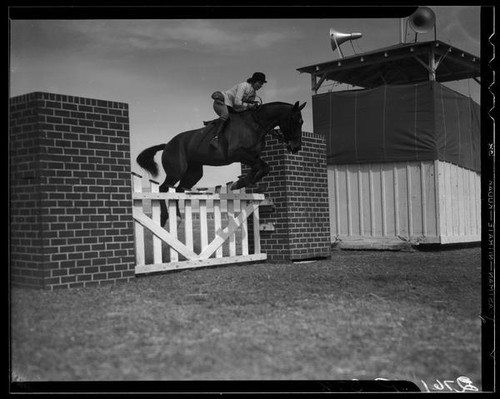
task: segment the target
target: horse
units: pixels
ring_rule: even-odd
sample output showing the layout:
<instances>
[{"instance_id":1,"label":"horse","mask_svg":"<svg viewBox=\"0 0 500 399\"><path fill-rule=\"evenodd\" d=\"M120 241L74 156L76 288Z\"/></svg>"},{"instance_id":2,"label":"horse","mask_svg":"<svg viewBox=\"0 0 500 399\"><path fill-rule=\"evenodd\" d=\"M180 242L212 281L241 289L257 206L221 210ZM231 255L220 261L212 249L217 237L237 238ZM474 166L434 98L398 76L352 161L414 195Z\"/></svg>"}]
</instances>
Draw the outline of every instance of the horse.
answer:
<instances>
[{"instance_id":1,"label":"horse","mask_svg":"<svg viewBox=\"0 0 500 399\"><path fill-rule=\"evenodd\" d=\"M219 145L215 148L210 144L215 120L210 122L203 128L183 132L176 135L167 144L161 144L147 148L138 155L136 162L154 177L158 176L159 170L154 158L156 152L163 151L161 159L163 168L166 173L166 178L159 188L159 192L166 192L178 182L176 192L183 192L192 188L203 177L203 165L218 166L227 165L237 162L247 165L252 169L246 176L240 176L238 181L231 186L230 190L235 190L253 185L258 182L270 172L270 168L267 163L262 160L260 156L263 149L266 135L279 127L281 141L285 143L288 151L294 154L301 150L302 128L303 121L301 111L307 103L300 105L298 100L295 104L276 102L261 104L254 110L249 110L238 113L231 113L223 133L219 137ZM162 200L161 205L161 226L165 224L168 218L167 205Z\"/></svg>"}]
</instances>

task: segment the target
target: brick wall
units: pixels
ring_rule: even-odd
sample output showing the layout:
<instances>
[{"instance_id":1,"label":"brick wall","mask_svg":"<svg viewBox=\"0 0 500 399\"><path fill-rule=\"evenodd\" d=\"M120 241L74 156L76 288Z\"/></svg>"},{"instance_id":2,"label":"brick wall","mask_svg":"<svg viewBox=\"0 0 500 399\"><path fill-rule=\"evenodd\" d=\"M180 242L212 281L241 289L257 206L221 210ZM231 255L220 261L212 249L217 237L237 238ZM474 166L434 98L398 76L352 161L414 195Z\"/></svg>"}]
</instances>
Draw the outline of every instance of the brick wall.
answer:
<instances>
[{"instance_id":1,"label":"brick wall","mask_svg":"<svg viewBox=\"0 0 500 399\"><path fill-rule=\"evenodd\" d=\"M9 142L10 160L10 254L11 282L15 285L49 289L58 288L81 287L128 280L134 277L134 237L131 202L130 155L128 105L124 103L38 92L15 97L10 100L10 138Z\"/></svg>"},{"instance_id":2,"label":"brick wall","mask_svg":"<svg viewBox=\"0 0 500 399\"><path fill-rule=\"evenodd\" d=\"M261 231L262 252L267 253L269 260L276 261L299 260L326 257L330 255L330 237L326 153L326 142L324 136L308 132L303 132L302 141L302 150L297 154L292 154L275 138L268 137L262 158L271 168L270 174L264 178L260 184L267 198L272 200L275 206L273 210L260 212L261 218L261 223L272 223L275 231ZM242 172L247 173L249 169L242 165Z\"/></svg>"}]
</instances>

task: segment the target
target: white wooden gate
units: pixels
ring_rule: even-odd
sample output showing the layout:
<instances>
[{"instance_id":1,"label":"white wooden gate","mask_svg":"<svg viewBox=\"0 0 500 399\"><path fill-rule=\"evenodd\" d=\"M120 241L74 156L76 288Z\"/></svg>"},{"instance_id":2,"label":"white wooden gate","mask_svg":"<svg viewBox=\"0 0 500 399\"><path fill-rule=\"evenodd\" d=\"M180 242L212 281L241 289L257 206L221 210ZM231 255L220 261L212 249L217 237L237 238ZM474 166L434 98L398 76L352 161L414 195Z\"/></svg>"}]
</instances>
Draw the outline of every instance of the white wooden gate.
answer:
<instances>
[{"instance_id":1,"label":"white wooden gate","mask_svg":"<svg viewBox=\"0 0 500 399\"><path fill-rule=\"evenodd\" d=\"M243 190L231 191L226 187L219 186L209 190L178 193L173 189L167 193L160 193L158 183L149 179L149 187L143 188L142 176L133 172L133 215L135 227L136 247L136 274L246 262L261 261L267 258L266 254L261 253L259 226L259 205L265 201L264 194L248 194ZM160 224L160 201L167 201L169 218L164 228ZM177 205L181 213L181 218L177 217ZM253 225L250 232L249 225ZM253 235L253 240L248 239Z\"/></svg>"}]
</instances>

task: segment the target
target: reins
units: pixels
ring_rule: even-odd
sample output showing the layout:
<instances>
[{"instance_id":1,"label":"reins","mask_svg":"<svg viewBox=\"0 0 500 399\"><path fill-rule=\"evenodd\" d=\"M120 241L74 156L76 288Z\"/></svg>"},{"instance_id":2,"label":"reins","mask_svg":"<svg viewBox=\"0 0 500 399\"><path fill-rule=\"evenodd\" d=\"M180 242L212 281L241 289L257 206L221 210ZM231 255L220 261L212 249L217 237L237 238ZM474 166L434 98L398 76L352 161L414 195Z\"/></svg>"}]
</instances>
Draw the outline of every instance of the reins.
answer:
<instances>
[{"instance_id":1,"label":"reins","mask_svg":"<svg viewBox=\"0 0 500 399\"><path fill-rule=\"evenodd\" d=\"M272 130L267 133L269 133L274 137L275 137L281 142L285 142L284 135L279 129L272 129Z\"/></svg>"},{"instance_id":2,"label":"reins","mask_svg":"<svg viewBox=\"0 0 500 399\"><path fill-rule=\"evenodd\" d=\"M264 138L267 134L271 134L274 137L279 138L277 139L281 142L285 142L284 135L280 129L274 129L274 127L269 129L263 126L262 122L259 119L257 113L261 108L263 106L262 99L259 105L258 103L257 109L252 114L254 120L257 124L258 125L260 130L264 132L263 136ZM291 125L291 121L290 119L290 123Z\"/></svg>"}]
</instances>

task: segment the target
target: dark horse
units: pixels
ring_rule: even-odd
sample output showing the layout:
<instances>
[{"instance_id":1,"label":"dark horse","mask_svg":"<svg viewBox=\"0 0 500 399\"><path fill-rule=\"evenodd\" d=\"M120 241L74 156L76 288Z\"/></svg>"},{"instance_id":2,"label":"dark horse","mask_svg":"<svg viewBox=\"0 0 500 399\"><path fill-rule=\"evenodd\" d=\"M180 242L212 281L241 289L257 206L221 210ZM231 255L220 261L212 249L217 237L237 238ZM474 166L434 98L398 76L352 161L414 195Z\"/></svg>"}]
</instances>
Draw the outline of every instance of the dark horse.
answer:
<instances>
[{"instance_id":1,"label":"dark horse","mask_svg":"<svg viewBox=\"0 0 500 399\"><path fill-rule=\"evenodd\" d=\"M238 162L242 163L251 167L251 171L231 186L233 190L249 186L259 181L269 173L270 168L260 157L266 135L278 126L281 132L282 141L286 143L288 151L296 154L301 148L302 122L301 111L307 103L300 105L298 101L294 105L281 102L274 102L261 105L257 110L231 114L230 118L226 125L223 137L219 138L220 148L215 148L209 144L212 137L211 122L204 128L179 133L166 144L162 144L148 148L141 152L137 158L137 163L153 176L158 176L158 167L154 160L154 156L158 151L163 150L162 159L162 164L166 174L165 182L159 186L160 192L166 192L179 181L176 191L183 192L190 189L203 177L203 165L220 166ZM166 205L162 200L161 205L161 224L164 225L168 217Z\"/></svg>"}]
</instances>

